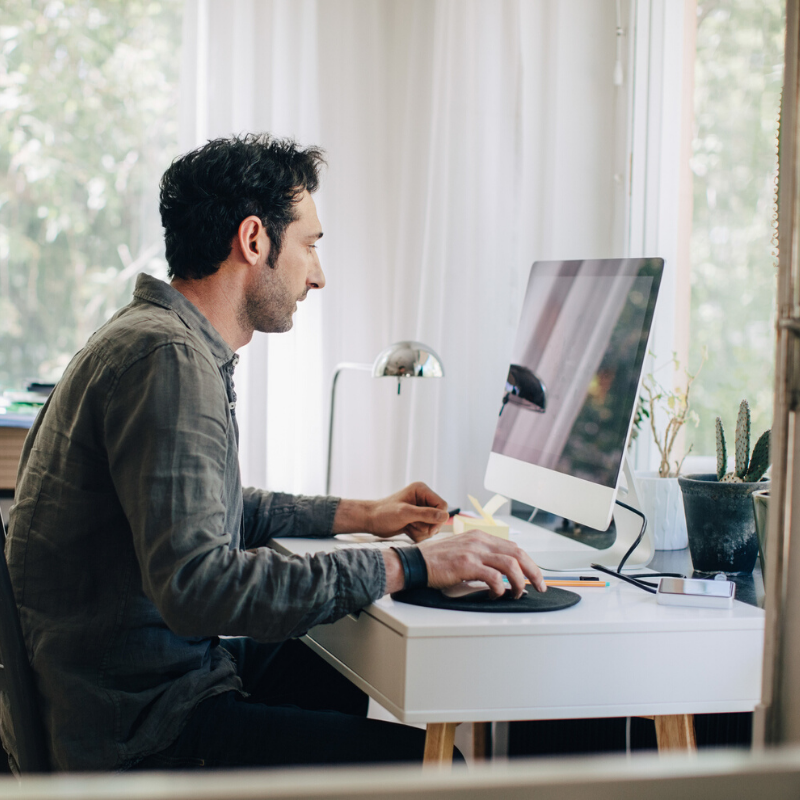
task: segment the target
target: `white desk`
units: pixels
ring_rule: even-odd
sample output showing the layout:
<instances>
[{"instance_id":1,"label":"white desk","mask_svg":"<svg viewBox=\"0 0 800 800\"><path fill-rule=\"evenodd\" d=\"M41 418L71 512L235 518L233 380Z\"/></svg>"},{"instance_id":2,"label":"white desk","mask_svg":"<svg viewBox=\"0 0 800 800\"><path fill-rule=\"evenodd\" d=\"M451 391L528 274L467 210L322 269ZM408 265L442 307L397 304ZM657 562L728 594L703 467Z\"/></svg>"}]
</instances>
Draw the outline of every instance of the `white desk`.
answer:
<instances>
[{"instance_id":1,"label":"white desk","mask_svg":"<svg viewBox=\"0 0 800 800\"><path fill-rule=\"evenodd\" d=\"M429 736L449 736L455 726L440 723L635 716L655 716L660 746L692 746L693 730L690 714L752 711L760 700L764 621L762 609L738 602L729 610L657 606L654 596L611 577L609 589L578 589L582 602L561 611L527 614L486 614L429 609L399 603L385 596L356 615L348 615L334 624L315 627L303 639L312 649L403 722L428 724ZM534 554L550 548L565 549L565 538L545 531L521 533L515 540ZM280 552L301 554L334 548L336 540L282 539L274 543Z\"/></svg>"}]
</instances>

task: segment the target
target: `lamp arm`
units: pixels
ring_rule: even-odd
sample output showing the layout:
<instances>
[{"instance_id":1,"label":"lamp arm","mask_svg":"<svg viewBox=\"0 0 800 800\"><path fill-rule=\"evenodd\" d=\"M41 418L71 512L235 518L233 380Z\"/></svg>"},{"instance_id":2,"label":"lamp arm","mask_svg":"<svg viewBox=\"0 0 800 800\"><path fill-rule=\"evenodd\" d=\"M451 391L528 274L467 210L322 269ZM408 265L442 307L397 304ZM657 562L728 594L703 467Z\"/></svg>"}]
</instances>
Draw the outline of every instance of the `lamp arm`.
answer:
<instances>
[{"instance_id":1,"label":"lamp arm","mask_svg":"<svg viewBox=\"0 0 800 800\"><path fill-rule=\"evenodd\" d=\"M341 372L348 369L364 371L372 371L374 365L352 362L340 362L335 368L332 379L329 420L327 463L325 494L329 495L330 491L332 460L332 454L334 419L335 397L338 378Z\"/></svg>"}]
</instances>

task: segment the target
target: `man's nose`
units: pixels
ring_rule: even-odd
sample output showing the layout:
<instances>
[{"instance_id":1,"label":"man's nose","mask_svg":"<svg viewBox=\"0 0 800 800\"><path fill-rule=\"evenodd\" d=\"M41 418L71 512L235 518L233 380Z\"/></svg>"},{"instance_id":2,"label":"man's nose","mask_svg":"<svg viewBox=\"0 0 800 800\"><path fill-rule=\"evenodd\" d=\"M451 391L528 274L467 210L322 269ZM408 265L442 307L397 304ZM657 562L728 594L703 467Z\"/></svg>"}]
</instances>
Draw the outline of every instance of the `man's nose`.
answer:
<instances>
[{"instance_id":1,"label":"man's nose","mask_svg":"<svg viewBox=\"0 0 800 800\"><path fill-rule=\"evenodd\" d=\"M318 257L316 257L314 266L311 270L309 274L306 282L309 289L314 288L320 289L324 288L326 282L324 273L323 271Z\"/></svg>"}]
</instances>

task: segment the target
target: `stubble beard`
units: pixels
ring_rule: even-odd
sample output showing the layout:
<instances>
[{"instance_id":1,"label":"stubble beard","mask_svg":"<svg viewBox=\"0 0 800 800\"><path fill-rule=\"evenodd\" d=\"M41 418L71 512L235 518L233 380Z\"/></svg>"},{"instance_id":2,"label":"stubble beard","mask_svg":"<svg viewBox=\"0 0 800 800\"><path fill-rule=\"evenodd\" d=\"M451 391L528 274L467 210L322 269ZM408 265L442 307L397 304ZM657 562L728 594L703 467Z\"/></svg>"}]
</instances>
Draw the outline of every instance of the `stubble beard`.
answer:
<instances>
[{"instance_id":1,"label":"stubble beard","mask_svg":"<svg viewBox=\"0 0 800 800\"><path fill-rule=\"evenodd\" d=\"M287 288L277 277L275 269L265 264L262 270L257 284L248 293L240 310L240 323L243 327L266 333L279 333L289 331L293 326L293 314L296 306L297 298L292 298Z\"/></svg>"}]
</instances>

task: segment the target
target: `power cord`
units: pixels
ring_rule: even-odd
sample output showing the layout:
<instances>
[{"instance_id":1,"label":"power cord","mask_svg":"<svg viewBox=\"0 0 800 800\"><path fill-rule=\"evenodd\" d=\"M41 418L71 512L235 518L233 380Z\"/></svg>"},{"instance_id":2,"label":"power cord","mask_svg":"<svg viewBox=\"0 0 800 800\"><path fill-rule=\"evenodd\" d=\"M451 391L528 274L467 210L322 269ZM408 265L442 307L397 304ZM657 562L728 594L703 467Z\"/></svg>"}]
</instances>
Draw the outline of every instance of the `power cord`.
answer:
<instances>
[{"instance_id":1,"label":"power cord","mask_svg":"<svg viewBox=\"0 0 800 800\"><path fill-rule=\"evenodd\" d=\"M623 568L625 563L641 542L646 531L647 525L647 521L645 515L639 510L617 499L616 504L640 517L642 521L641 529L636 539L629 549L623 557L617 569L618 574Z\"/></svg>"},{"instance_id":2,"label":"power cord","mask_svg":"<svg viewBox=\"0 0 800 800\"><path fill-rule=\"evenodd\" d=\"M627 576L621 573L626 562L641 542L646 531L647 523L645 515L639 510L617 499L616 504L640 517L642 521L641 529L635 541L624 555L616 571L595 563L590 565L594 569L613 576L632 584L652 594L656 594L657 584L641 579L646 578L666 577L685 578L683 574L671 573L647 573Z\"/></svg>"},{"instance_id":3,"label":"power cord","mask_svg":"<svg viewBox=\"0 0 800 800\"><path fill-rule=\"evenodd\" d=\"M621 574L598 564L591 564L591 568L613 576L619 579L629 583L650 593L656 594L656 584L651 583Z\"/></svg>"}]
</instances>

